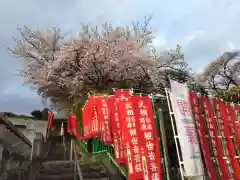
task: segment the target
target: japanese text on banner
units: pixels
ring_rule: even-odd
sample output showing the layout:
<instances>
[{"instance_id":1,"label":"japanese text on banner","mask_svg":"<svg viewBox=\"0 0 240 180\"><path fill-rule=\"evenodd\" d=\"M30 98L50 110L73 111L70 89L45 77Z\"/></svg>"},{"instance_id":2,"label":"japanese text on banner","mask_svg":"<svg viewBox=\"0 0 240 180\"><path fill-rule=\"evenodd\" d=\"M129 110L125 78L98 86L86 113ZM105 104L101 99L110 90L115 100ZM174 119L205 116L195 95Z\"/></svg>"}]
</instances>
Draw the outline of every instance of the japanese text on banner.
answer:
<instances>
[{"instance_id":1,"label":"japanese text on banner","mask_svg":"<svg viewBox=\"0 0 240 180\"><path fill-rule=\"evenodd\" d=\"M161 165L161 160L159 148L159 141L154 119L153 118L152 104L151 99L147 96L133 96L132 99L135 109L135 116L137 120L137 126L139 127L138 132L140 140L140 147L142 148L141 152L143 167L144 178L147 179L155 180L159 180L163 178L162 170Z\"/></svg>"},{"instance_id":2,"label":"japanese text on banner","mask_svg":"<svg viewBox=\"0 0 240 180\"><path fill-rule=\"evenodd\" d=\"M188 88L186 84L182 84L175 81L170 80L171 88L170 99L173 111L176 124L177 132L179 141L185 169L186 176L202 176L204 173L203 165L201 157L200 147L198 141L197 133L192 115L189 101L188 97L189 95Z\"/></svg>"},{"instance_id":3,"label":"japanese text on banner","mask_svg":"<svg viewBox=\"0 0 240 180\"><path fill-rule=\"evenodd\" d=\"M139 138L138 134L137 133L136 121L132 102L130 97L128 98L118 98L117 101L119 112L121 112L120 119L124 137L124 146L125 144L127 150L128 164L128 168L129 178L130 180L141 179L143 178L142 167L142 162L140 153Z\"/></svg>"}]
</instances>

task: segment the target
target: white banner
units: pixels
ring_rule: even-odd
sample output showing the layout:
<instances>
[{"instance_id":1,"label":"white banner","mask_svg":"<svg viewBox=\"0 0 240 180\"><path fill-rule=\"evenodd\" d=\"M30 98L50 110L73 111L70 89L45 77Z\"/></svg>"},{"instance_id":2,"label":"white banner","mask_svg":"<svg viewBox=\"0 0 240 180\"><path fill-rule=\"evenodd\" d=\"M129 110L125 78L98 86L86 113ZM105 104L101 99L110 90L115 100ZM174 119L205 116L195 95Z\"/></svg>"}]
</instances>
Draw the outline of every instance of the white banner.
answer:
<instances>
[{"instance_id":1,"label":"white banner","mask_svg":"<svg viewBox=\"0 0 240 180\"><path fill-rule=\"evenodd\" d=\"M186 84L182 84L175 81L170 80L171 88L170 99L172 106L176 124L178 136L179 136L179 141L182 155L184 167L184 172L185 176L189 177L198 176L203 176L204 174L203 164L202 162L200 149L195 126L194 120L192 115L191 108L188 96L189 93L188 88Z\"/></svg>"}]
</instances>

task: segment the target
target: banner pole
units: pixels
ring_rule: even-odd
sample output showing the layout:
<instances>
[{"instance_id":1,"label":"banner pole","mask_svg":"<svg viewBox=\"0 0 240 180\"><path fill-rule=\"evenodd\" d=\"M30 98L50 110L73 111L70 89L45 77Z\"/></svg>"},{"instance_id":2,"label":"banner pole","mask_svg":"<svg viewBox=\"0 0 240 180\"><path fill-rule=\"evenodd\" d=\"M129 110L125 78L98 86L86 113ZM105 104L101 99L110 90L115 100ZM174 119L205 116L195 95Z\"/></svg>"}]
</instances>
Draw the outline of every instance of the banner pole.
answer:
<instances>
[{"instance_id":1,"label":"banner pole","mask_svg":"<svg viewBox=\"0 0 240 180\"><path fill-rule=\"evenodd\" d=\"M158 113L155 108L155 99L153 95L150 95L150 97L152 102L153 114L154 112L155 125L157 129L157 133L159 144L160 151L160 155L162 167L164 178L164 180L168 180L168 176L166 171L167 169L165 162L165 157L163 144L160 130L160 122L159 122L160 120L158 114Z\"/></svg>"},{"instance_id":2,"label":"banner pole","mask_svg":"<svg viewBox=\"0 0 240 180\"><path fill-rule=\"evenodd\" d=\"M165 90L167 101L169 112L171 123L173 131L175 144L176 146L177 155L179 164L180 171L181 177L182 180L184 180L183 170L182 168L183 162L181 160L180 153L177 141L178 141L177 138L178 140L178 135L176 134L173 117L174 113L172 111L170 102L169 95L170 95L168 90L166 87Z\"/></svg>"},{"instance_id":3,"label":"banner pole","mask_svg":"<svg viewBox=\"0 0 240 180\"><path fill-rule=\"evenodd\" d=\"M166 136L164 124L163 119L162 109L158 109L159 122L160 128L160 133L162 141L163 151L165 158L164 157L165 166L166 170L165 168L167 179L168 180L170 180L169 173L169 161L168 150Z\"/></svg>"}]
</instances>

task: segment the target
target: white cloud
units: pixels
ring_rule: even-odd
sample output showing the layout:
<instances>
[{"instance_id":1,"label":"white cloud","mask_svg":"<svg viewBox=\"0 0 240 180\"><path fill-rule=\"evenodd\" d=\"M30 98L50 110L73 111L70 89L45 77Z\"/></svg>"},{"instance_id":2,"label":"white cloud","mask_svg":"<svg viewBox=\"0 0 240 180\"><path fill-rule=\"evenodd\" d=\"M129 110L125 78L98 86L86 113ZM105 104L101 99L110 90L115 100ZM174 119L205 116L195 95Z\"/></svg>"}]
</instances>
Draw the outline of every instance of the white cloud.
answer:
<instances>
[{"instance_id":1,"label":"white cloud","mask_svg":"<svg viewBox=\"0 0 240 180\"><path fill-rule=\"evenodd\" d=\"M27 0L23 1L11 0L0 2L0 21L1 25L0 44L1 62L0 71L1 69L0 80L2 86L0 89L0 96L2 91L10 93L23 94L24 91L26 95L32 96L26 88L20 88L22 81L15 81L13 70L19 66L6 51L6 45L12 45L12 36L16 36L16 29L17 25L27 24L31 27L36 28L43 28L47 26L56 26L61 28L65 31L72 30L75 32L79 29L82 21L95 25L99 25L108 20L115 25L131 25L132 21L138 21L143 22L143 15L152 14L153 16L150 26L156 36L154 44L162 49L172 47L179 43L182 46L184 51L186 60L188 60L193 69L197 70L201 69L207 63L223 52L230 50L240 48L240 27L237 22L240 22L240 4L238 0L180 0L151 0L147 1L143 0L124 0L120 1L114 0L100 0L102 1L90 0L86 1L80 0L74 0L70 1L62 0L45 0L37 1Z\"/></svg>"}]
</instances>

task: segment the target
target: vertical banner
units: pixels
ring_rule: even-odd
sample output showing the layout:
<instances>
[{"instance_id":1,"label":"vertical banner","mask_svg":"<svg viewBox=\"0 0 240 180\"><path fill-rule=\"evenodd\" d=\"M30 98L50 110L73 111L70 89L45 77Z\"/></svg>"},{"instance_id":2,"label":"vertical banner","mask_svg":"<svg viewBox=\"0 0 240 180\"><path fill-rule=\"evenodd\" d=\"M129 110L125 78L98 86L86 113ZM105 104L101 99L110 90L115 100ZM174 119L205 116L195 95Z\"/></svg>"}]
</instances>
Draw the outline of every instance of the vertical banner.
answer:
<instances>
[{"instance_id":1,"label":"vertical banner","mask_svg":"<svg viewBox=\"0 0 240 180\"><path fill-rule=\"evenodd\" d=\"M54 113L49 111L48 112L48 126L47 127L50 132L54 127L55 126L54 121Z\"/></svg>"},{"instance_id":2,"label":"vertical banner","mask_svg":"<svg viewBox=\"0 0 240 180\"><path fill-rule=\"evenodd\" d=\"M124 144L126 148L126 150L128 161L128 177L130 180L143 179L142 162L140 151L139 139L139 135L137 133L137 129L135 116L133 106L131 99L131 97L120 97L122 98L117 98L117 103L119 115L120 124L123 134L124 140Z\"/></svg>"},{"instance_id":3,"label":"vertical banner","mask_svg":"<svg viewBox=\"0 0 240 180\"><path fill-rule=\"evenodd\" d=\"M116 111L118 115L117 114L120 123L120 127L121 131L120 130L121 138L121 143L123 147L122 147L124 152L124 156L127 160L127 152L124 146L124 142L125 142L124 138L124 134L123 134L125 129L122 127L125 127L121 125L122 121L121 123L121 117L120 117L122 114L123 113L119 110L117 102L117 99L122 98L120 99L125 99L131 97L132 93L133 92L129 89L126 90L125 88L125 90L121 89L113 89L114 94L116 99L115 103Z\"/></svg>"},{"instance_id":4,"label":"vertical banner","mask_svg":"<svg viewBox=\"0 0 240 180\"><path fill-rule=\"evenodd\" d=\"M95 95L94 98L93 112L93 116L95 116L95 121L96 125L95 123L96 129L96 136L98 136L102 137L102 132L104 128L103 124L104 120L103 113L103 108L102 100L103 96L101 95ZM104 111L105 114L106 112L106 111ZM104 109L105 110L105 107Z\"/></svg>"},{"instance_id":5,"label":"vertical banner","mask_svg":"<svg viewBox=\"0 0 240 180\"><path fill-rule=\"evenodd\" d=\"M114 150L114 154L115 158L118 163L126 163L127 161L127 159L124 152L124 148L123 143L121 129L120 124L117 107L116 106L116 100L115 96L110 96L108 100L109 113L111 126L110 125L113 140Z\"/></svg>"},{"instance_id":6,"label":"vertical banner","mask_svg":"<svg viewBox=\"0 0 240 180\"><path fill-rule=\"evenodd\" d=\"M217 164L214 165L214 157L211 157L212 154L211 149L209 145L210 145L208 141L208 137L205 137L209 135L207 132L202 114L201 108L199 104L199 99L196 93L192 92L190 92L189 96L191 97L189 98L192 106L192 111L196 122L196 126L198 130L198 133L202 149L206 166L210 180L218 180L217 172L215 171L218 171L218 169L215 170L214 166L216 166Z\"/></svg>"},{"instance_id":7,"label":"vertical banner","mask_svg":"<svg viewBox=\"0 0 240 180\"><path fill-rule=\"evenodd\" d=\"M81 137L79 132L77 118L76 119L76 115L73 114L69 114L68 117L68 121L70 128L71 126L71 131L75 137L79 140L81 140L85 138Z\"/></svg>"},{"instance_id":8,"label":"vertical banner","mask_svg":"<svg viewBox=\"0 0 240 180\"><path fill-rule=\"evenodd\" d=\"M91 114L89 111L89 109L88 102L82 109L82 120L83 132L83 136L84 138L88 136L90 133L89 120L90 122L91 116L90 118L88 117L92 115Z\"/></svg>"},{"instance_id":9,"label":"vertical banner","mask_svg":"<svg viewBox=\"0 0 240 180\"><path fill-rule=\"evenodd\" d=\"M161 158L159 146L159 141L155 122L152 107L152 102L150 97L146 96L139 96L133 95L132 98L133 105L135 110L135 114L137 131L140 140L140 144L139 144L141 148L140 151L141 151L142 163L144 178L146 180L159 180L163 179L163 174L161 164ZM135 149L138 150L139 152L139 149Z\"/></svg>"},{"instance_id":10,"label":"vertical banner","mask_svg":"<svg viewBox=\"0 0 240 180\"><path fill-rule=\"evenodd\" d=\"M184 169L186 176L190 177L199 176L204 176L203 164L202 162L200 149L194 120L193 119L189 102L188 95L189 95L187 86L185 84L181 84L175 81L170 80L171 88L171 93L170 98L172 106L176 124L180 145L183 161Z\"/></svg>"},{"instance_id":11,"label":"vertical banner","mask_svg":"<svg viewBox=\"0 0 240 180\"><path fill-rule=\"evenodd\" d=\"M239 180L240 178L240 169L238 159L236 159L236 153L235 148L233 142L233 137L230 131L231 125L232 124L228 122L227 111L225 104L218 98L214 98L213 101L215 111L218 121L220 125L220 128L222 132L222 135L226 143L227 150L230 161L231 166L233 169L233 175L234 179Z\"/></svg>"},{"instance_id":12,"label":"vertical banner","mask_svg":"<svg viewBox=\"0 0 240 180\"><path fill-rule=\"evenodd\" d=\"M72 127L71 122L70 115L68 115L67 120L67 133L72 133Z\"/></svg>"},{"instance_id":13,"label":"vertical banner","mask_svg":"<svg viewBox=\"0 0 240 180\"><path fill-rule=\"evenodd\" d=\"M51 131L53 131L55 127L54 118L54 113L49 111L48 112L48 119L47 128L46 137L52 136L51 135Z\"/></svg>"},{"instance_id":14,"label":"vertical banner","mask_svg":"<svg viewBox=\"0 0 240 180\"><path fill-rule=\"evenodd\" d=\"M201 101L200 101L204 108L204 111L208 128L211 141L214 151L214 155L215 155L220 172L221 179L231 179L231 176L226 159L222 145L221 139L221 134L219 134L218 129L216 118L214 115L214 111L213 113L211 102L208 96L201 96Z\"/></svg>"},{"instance_id":15,"label":"vertical banner","mask_svg":"<svg viewBox=\"0 0 240 180\"><path fill-rule=\"evenodd\" d=\"M69 114L68 117L68 121L70 125L71 128L71 132L74 133L72 134L76 136L77 134L77 129L78 131L77 124L77 120L75 115L71 114Z\"/></svg>"},{"instance_id":16,"label":"vertical banner","mask_svg":"<svg viewBox=\"0 0 240 180\"><path fill-rule=\"evenodd\" d=\"M240 112L239 110L239 115L237 109L239 109L240 110L240 108L237 108L240 106L235 106L235 110L234 107L230 104L226 104L227 114L228 112L229 123L233 124L232 125L233 131L232 133L234 137L234 139L238 149L240 149L240 123L238 119L240 114ZM235 111L236 108L236 113Z\"/></svg>"},{"instance_id":17,"label":"vertical banner","mask_svg":"<svg viewBox=\"0 0 240 180\"><path fill-rule=\"evenodd\" d=\"M89 120L91 132L91 137L98 136L102 135L101 134L101 130L99 128L99 124L100 122L98 121L97 110L97 100L101 98L101 95L100 97L97 95L91 95L93 96L89 96L88 103L90 107L88 108L92 108L91 117L90 122Z\"/></svg>"},{"instance_id":18,"label":"vertical banner","mask_svg":"<svg viewBox=\"0 0 240 180\"><path fill-rule=\"evenodd\" d=\"M101 111L97 113L100 114L100 115L102 119L102 131L101 140L106 144L112 144L112 136L110 128L110 122L109 109L108 102L109 98L106 96L102 96L101 99L100 104L101 102L101 109L97 110L99 111L99 110Z\"/></svg>"}]
</instances>

